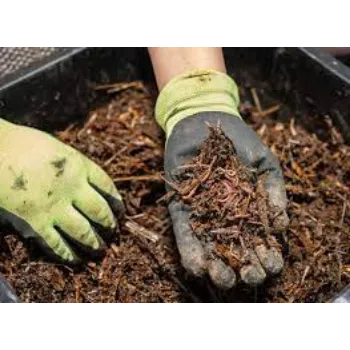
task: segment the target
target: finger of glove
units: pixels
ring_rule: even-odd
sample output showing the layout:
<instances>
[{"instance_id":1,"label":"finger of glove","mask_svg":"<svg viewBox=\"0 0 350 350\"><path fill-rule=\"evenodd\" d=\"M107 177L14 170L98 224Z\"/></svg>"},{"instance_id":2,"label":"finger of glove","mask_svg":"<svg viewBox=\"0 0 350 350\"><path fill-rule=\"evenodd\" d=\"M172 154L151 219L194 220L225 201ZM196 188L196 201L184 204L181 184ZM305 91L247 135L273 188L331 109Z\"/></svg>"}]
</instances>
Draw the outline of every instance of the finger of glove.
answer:
<instances>
[{"instance_id":1,"label":"finger of glove","mask_svg":"<svg viewBox=\"0 0 350 350\"><path fill-rule=\"evenodd\" d=\"M241 268L240 273L241 278L244 283L250 286L256 286L262 284L266 278L266 274L257 257L255 253L251 250L249 250L248 253L249 262Z\"/></svg>"},{"instance_id":2,"label":"finger of glove","mask_svg":"<svg viewBox=\"0 0 350 350\"><path fill-rule=\"evenodd\" d=\"M260 262L264 268L268 275L272 276L277 274L280 273L283 268L284 264L283 258L281 252L280 252L274 247L268 248L264 245L260 245L255 248L255 250L256 254Z\"/></svg>"},{"instance_id":3,"label":"finger of glove","mask_svg":"<svg viewBox=\"0 0 350 350\"><path fill-rule=\"evenodd\" d=\"M13 289L8 282L7 282L2 274L0 274L0 303L15 303L19 302L19 300L15 293Z\"/></svg>"},{"instance_id":4,"label":"finger of glove","mask_svg":"<svg viewBox=\"0 0 350 350\"><path fill-rule=\"evenodd\" d=\"M73 201L73 205L86 216L92 221L97 224L104 228L112 229L116 227L116 220L110 207L106 199L105 199L93 188L90 185L86 184L78 194L76 198Z\"/></svg>"},{"instance_id":5,"label":"finger of glove","mask_svg":"<svg viewBox=\"0 0 350 350\"><path fill-rule=\"evenodd\" d=\"M59 218L55 222L55 226L56 226L65 233L65 235L82 246L88 249L93 250L101 250L104 246L104 244L100 237L96 234L93 228L90 224L88 220L75 209L72 207L67 207L61 214Z\"/></svg>"},{"instance_id":6,"label":"finger of glove","mask_svg":"<svg viewBox=\"0 0 350 350\"><path fill-rule=\"evenodd\" d=\"M222 260L218 259L216 260L209 260L208 263L208 269L209 275L214 285L220 289L224 290L228 290L232 288L235 284L236 282L236 275L232 268L231 267L226 265Z\"/></svg>"},{"instance_id":7,"label":"finger of glove","mask_svg":"<svg viewBox=\"0 0 350 350\"><path fill-rule=\"evenodd\" d=\"M268 194L269 198L269 203L271 208L276 211L276 214L273 223L273 228L277 231L282 232L280 231L285 231L289 224L289 218L286 211L287 205L287 198L285 188L285 184L283 179L272 172L267 174L264 186Z\"/></svg>"},{"instance_id":8,"label":"finger of glove","mask_svg":"<svg viewBox=\"0 0 350 350\"><path fill-rule=\"evenodd\" d=\"M117 189L112 180L104 170L96 164L89 159L85 158L86 163L88 172L88 180L91 185L106 199L108 203L111 207L115 215L119 217L124 213L125 209L123 204L122 199Z\"/></svg>"},{"instance_id":9,"label":"finger of glove","mask_svg":"<svg viewBox=\"0 0 350 350\"><path fill-rule=\"evenodd\" d=\"M36 238L38 242L47 253L49 255L53 257L59 258L62 262L75 263L79 262L78 258L67 242L59 233L53 226L48 226L40 230L36 231L31 229L24 234L25 237L32 237Z\"/></svg>"},{"instance_id":10,"label":"finger of glove","mask_svg":"<svg viewBox=\"0 0 350 350\"><path fill-rule=\"evenodd\" d=\"M207 266L204 249L199 241L194 235L189 223L189 213L181 204L173 200L169 205L169 209L172 220L175 238L180 255L183 267L191 274L197 277L203 276L206 272Z\"/></svg>"},{"instance_id":11,"label":"finger of glove","mask_svg":"<svg viewBox=\"0 0 350 350\"><path fill-rule=\"evenodd\" d=\"M207 261L209 275L212 281L215 286L222 290L228 290L233 287L236 283L236 275L234 271L231 267L227 265L219 258L214 254L215 248L215 243L206 243L205 247L208 263Z\"/></svg>"},{"instance_id":12,"label":"finger of glove","mask_svg":"<svg viewBox=\"0 0 350 350\"><path fill-rule=\"evenodd\" d=\"M10 223L24 238L29 239L31 238L35 240L47 254L53 258L55 258L65 262L78 263L79 261L78 257L76 256L74 252L68 244L55 229L50 223L46 225L41 227L36 227L33 222L28 222L17 216L3 209L0 209L0 216L2 220L6 223Z\"/></svg>"}]
</instances>

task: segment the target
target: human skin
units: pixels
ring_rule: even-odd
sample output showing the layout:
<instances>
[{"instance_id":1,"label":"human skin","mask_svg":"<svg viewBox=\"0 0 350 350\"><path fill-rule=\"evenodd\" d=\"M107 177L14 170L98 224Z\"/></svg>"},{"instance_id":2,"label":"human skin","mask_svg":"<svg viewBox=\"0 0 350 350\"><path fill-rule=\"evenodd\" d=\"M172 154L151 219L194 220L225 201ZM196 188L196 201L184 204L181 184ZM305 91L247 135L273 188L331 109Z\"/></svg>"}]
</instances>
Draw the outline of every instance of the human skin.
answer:
<instances>
[{"instance_id":1,"label":"human skin","mask_svg":"<svg viewBox=\"0 0 350 350\"><path fill-rule=\"evenodd\" d=\"M212 69L221 72L226 73L226 69L222 49L217 47L153 47L148 49L151 59L158 87L160 91L171 79L180 74L195 69Z\"/></svg>"}]
</instances>

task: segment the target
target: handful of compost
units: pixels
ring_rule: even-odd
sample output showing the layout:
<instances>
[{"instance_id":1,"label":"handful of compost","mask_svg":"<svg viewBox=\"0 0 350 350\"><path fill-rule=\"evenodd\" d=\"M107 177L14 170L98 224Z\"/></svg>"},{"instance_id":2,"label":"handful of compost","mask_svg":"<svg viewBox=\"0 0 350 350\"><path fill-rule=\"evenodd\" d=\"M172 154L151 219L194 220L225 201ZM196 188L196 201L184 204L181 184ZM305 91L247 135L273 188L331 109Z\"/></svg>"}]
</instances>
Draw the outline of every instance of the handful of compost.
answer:
<instances>
[{"instance_id":1,"label":"handful of compost","mask_svg":"<svg viewBox=\"0 0 350 350\"><path fill-rule=\"evenodd\" d=\"M178 168L179 173L176 177L177 182L174 186L176 196L184 205L189 207L190 215L190 225L195 235L202 244L207 247L207 259L214 261L223 261L235 271L240 271L241 279L248 284L255 285L262 283L266 277L266 272L272 275L279 273L283 267L283 261L280 246L273 234L274 219L280 214L278 208L271 207L268 202L268 195L263 185L267 173L258 174L256 170L247 167L238 159L234 146L219 127L215 127L208 125L209 136L203 143L197 155L186 163ZM236 280L232 272L232 281Z\"/></svg>"},{"instance_id":2,"label":"handful of compost","mask_svg":"<svg viewBox=\"0 0 350 350\"><path fill-rule=\"evenodd\" d=\"M287 201L283 176L277 159L261 141L254 131L242 120L238 111L239 99L237 85L227 74L211 70L197 70L185 73L173 79L164 87L159 96L156 107L156 118L161 127L165 130L167 138L164 167L168 183L167 190L176 192L169 204L169 211L172 219L175 237L183 265L188 272L195 276L200 277L208 273L213 283L221 289L229 289L235 285L237 272L245 284L255 286L262 283L268 275L276 275L283 267L283 261L279 246L273 234L285 230L290 222L286 213ZM208 139L208 125L220 125L220 130L211 126Z\"/></svg>"}]
</instances>

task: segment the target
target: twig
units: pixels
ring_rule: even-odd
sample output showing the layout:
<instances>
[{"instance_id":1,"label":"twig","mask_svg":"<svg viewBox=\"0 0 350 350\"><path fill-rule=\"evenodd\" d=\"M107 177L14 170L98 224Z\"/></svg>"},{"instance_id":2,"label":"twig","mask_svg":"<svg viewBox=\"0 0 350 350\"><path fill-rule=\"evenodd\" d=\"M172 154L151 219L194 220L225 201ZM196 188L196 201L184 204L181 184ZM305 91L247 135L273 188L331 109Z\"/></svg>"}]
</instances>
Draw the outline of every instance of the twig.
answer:
<instances>
[{"instance_id":1,"label":"twig","mask_svg":"<svg viewBox=\"0 0 350 350\"><path fill-rule=\"evenodd\" d=\"M170 186L172 188L179 193L180 193L180 190L178 186L173 182L167 179L166 178L165 176L161 175L160 176L164 182Z\"/></svg>"},{"instance_id":2,"label":"twig","mask_svg":"<svg viewBox=\"0 0 350 350\"><path fill-rule=\"evenodd\" d=\"M28 270L29 270L31 266L37 266L41 265L46 266L52 266L64 268L70 272L74 272L72 268L71 268L66 265L58 263L53 263L41 261L31 261L33 262L23 264L23 266L26 265L26 273L28 268Z\"/></svg>"},{"instance_id":3,"label":"twig","mask_svg":"<svg viewBox=\"0 0 350 350\"><path fill-rule=\"evenodd\" d=\"M166 193L161 197L162 198L157 199L156 203L158 204L159 203L167 202L177 193L174 191L170 191Z\"/></svg>"},{"instance_id":4,"label":"twig","mask_svg":"<svg viewBox=\"0 0 350 350\"><path fill-rule=\"evenodd\" d=\"M115 151L114 145L115 147L115 145L110 142L109 142L105 140L101 140L101 143L107 147L113 152Z\"/></svg>"},{"instance_id":5,"label":"twig","mask_svg":"<svg viewBox=\"0 0 350 350\"><path fill-rule=\"evenodd\" d=\"M61 138L65 139L69 136L70 132L74 129L74 126L75 128L77 124L75 123L73 123L69 125L66 129L62 131L57 133Z\"/></svg>"},{"instance_id":6,"label":"twig","mask_svg":"<svg viewBox=\"0 0 350 350\"><path fill-rule=\"evenodd\" d=\"M344 199L342 213L341 218L339 222L339 225L341 229L343 226L345 216L347 204L345 200Z\"/></svg>"},{"instance_id":7,"label":"twig","mask_svg":"<svg viewBox=\"0 0 350 350\"><path fill-rule=\"evenodd\" d=\"M134 221L136 219L144 217L146 214L147 213L144 212L134 215L131 216L125 215L126 218L131 220Z\"/></svg>"},{"instance_id":8,"label":"twig","mask_svg":"<svg viewBox=\"0 0 350 350\"><path fill-rule=\"evenodd\" d=\"M119 154L115 153L114 155L110 157L107 161L105 161L103 165L106 166L107 166L113 162L117 156Z\"/></svg>"},{"instance_id":9,"label":"twig","mask_svg":"<svg viewBox=\"0 0 350 350\"><path fill-rule=\"evenodd\" d=\"M214 156L213 160L211 161L210 165L205 174L200 180L201 183L204 183L210 176L214 165L217 159L217 156Z\"/></svg>"},{"instance_id":10,"label":"twig","mask_svg":"<svg viewBox=\"0 0 350 350\"><path fill-rule=\"evenodd\" d=\"M200 185L200 182L198 182L187 195L183 195L182 199L185 201L186 201L191 198L192 198L195 193Z\"/></svg>"},{"instance_id":11,"label":"twig","mask_svg":"<svg viewBox=\"0 0 350 350\"><path fill-rule=\"evenodd\" d=\"M119 253L120 253L119 249L114 242L113 244L112 242L111 247L111 248L116 258L117 256L118 258Z\"/></svg>"},{"instance_id":12,"label":"twig","mask_svg":"<svg viewBox=\"0 0 350 350\"><path fill-rule=\"evenodd\" d=\"M82 135L90 126L91 125L92 125L98 116L98 114L97 113L93 113L88 120L84 125L82 129L77 133L77 135L78 141Z\"/></svg>"},{"instance_id":13,"label":"twig","mask_svg":"<svg viewBox=\"0 0 350 350\"><path fill-rule=\"evenodd\" d=\"M350 273L350 265L343 265L342 268L343 272L347 272Z\"/></svg>"},{"instance_id":14,"label":"twig","mask_svg":"<svg viewBox=\"0 0 350 350\"><path fill-rule=\"evenodd\" d=\"M247 249L244 241L242 237L243 236L239 236L240 243L242 248L245 253L246 254L248 250Z\"/></svg>"},{"instance_id":15,"label":"twig","mask_svg":"<svg viewBox=\"0 0 350 350\"><path fill-rule=\"evenodd\" d=\"M164 224L162 228L161 228L159 233L160 235L164 235L164 233L172 227L172 224L170 223L166 223L168 224Z\"/></svg>"},{"instance_id":16,"label":"twig","mask_svg":"<svg viewBox=\"0 0 350 350\"><path fill-rule=\"evenodd\" d=\"M306 277L310 270L310 266L308 264L305 269L301 280L300 285L303 285L304 281L305 281Z\"/></svg>"},{"instance_id":17,"label":"twig","mask_svg":"<svg viewBox=\"0 0 350 350\"><path fill-rule=\"evenodd\" d=\"M252 88L251 91L254 102L255 105L260 113L262 112L262 108L261 105L257 92L255 88Z\"/></svg>"},{"instance_id":18,"label":"twig","mask_svg":"<svg viewBox=\"0 0 350 350\"><path fill-rule=\"evenodd\" d=\"M314 222L318 223L318 221L314 216L313 217L310 213L306 212L303 214Z\"/></svg>"},{"instance_id":19,"label":"twig","mask_svg":"<svg viewBox=\"0 0 350 350\"><path fill-rule=\"evenodd\" d=\"M288 143L296 145L300 145L302 143L298 140L290 139L289 138ZM299 160L300 162L302 161L300 160Z\"/></svg>"},{"instance_id":20,"label":"twig","mask_svg":"<svg viewBox=\"0 0 350 350\"><path fill-rule=\"evenodd\" d=\"M101 85L95 86L94 90L107 90L107 93L111 93L118 92L129 89L130 88L135 88L143 90L145 88L144 84L140 81L133 81L135 82L123 83L118 83Z\"/></svg>"},{"instance_id":21,"label":"twig","mask_svg":"<svg viewBox=\"0 0 350 350\"><path fill-rule=\"evenodd\" d=\"M211 165L205 164L201 164L195 163L197 164L185 164L178 167L178 169L191 169L199 167L201 167L207 168Z\"/></svg>"},{"instance_id":22,"label":"twig","mask_svg":"<svg viewBox=\"0 0 350 350\"><path fill-rule=\"evenodd\" d=\"M292 118L290 122L289 128L290 126L290 131L293 137L297 136L297 131L296 131L294 126L295 122L295 118Z\"/></svg>"},{"instance_id":23,"label":"twig","mask_svg":"<svg viewBox=\"0 0 350 350\"><path fill-rule=\"evenodd\" d=\"M263 124L259 130L257 132L260 137L262 137L264 134L266 130L266 124Z\"/></svg>"},{"instance_id":24,"label":"twig","mask_svg":"<svg viewBox=\"0 0 350 350\"><path fill-rule=\"evenodd\" d=\"M150 214L149 217L151 219L157 222L158 223L163 224L165 220L163 220L154 215ZM166 221L169 221L167 218Z\"/></svg>"},{"instance_id":25,"label":"twig","mask_svg":"<svg viewBox=\"0 0 350 350\"><path fill-rule=\"evenodd\" d=\"M253 117L266 117L280 110L280 105L276 105L262 111L254 112L252 113Z\"/></svg>"},{"instance_id":26,"label":"twig","mask_svg":"<svg viewBox=\"0 0 350 350\"><path fill-rule=\"evenodd\" d=\"M304 178L304 173L302 169L296 161L292 160L291 161L291 166L292 168L297 174L300 178Z\"/></svg>"},{"instance_id":27,"label":"twig","mask_svg":"<svg viewBox=\"0 0 350 350\"><path fill-rule=\"evenodd\" d=\"M75 278L74 276L74 281L75 295L75 299L76 303L80 303L81 301L80 293L81 289L81 284L78 278ZM77 279L77 281L75 280Z\"/></svg>"},{"instance_id":28,"label":"twig","mask_svg":"<svg viewBox=\"0 0 350 350\"><path fill-rule=\"evenodd\" d=\"M317 258L326 252L327 249L326 248L322 248L316 252L313 256L313 260L315 261L316 259Z\"/></svg>"},{"instance_id":29,"label":"twig","mask_svg":"<svg viewBox=\"0 0 350 350\"><path fill-rule=\"evenodd\" d=\"M129 232L138 236L141 236L153 242L154 243L156 243L160 238L158 234L144 227L133 221L129 220L127 222L126 220L125 226L128 230Z\"/></svg>"},{"instance_id":30,"label":"twig","mask_svg":"<svg viewBox=\"0 0 350 350\"><path fill-rule=\"evenodd\" d=\"M324 159L323 158L325 157L321 157L312 164L304 169L306 170L304 171L308 171L309 172L314 170ZM314 176L313 174L312 176Z\"/></svg>"},{"instance_id":31,"label":"twig","mask_svg":"<svg viewBox=\"0 0 350 350\"><path fill-rule=\"evenodd\" d=\"M211 162L209 167L206 171L204 175L200 179L196 179L180 193L185 201L189 199L194 195L198 188L201 184L207 181L210 176L211 175L213 166L217 159L217 156L214 156L213 160Z\"/></svg>"},{"instance_id":32,"label":"twig","mask_svg":"<svg viewBox=\"0 0 350 350\"><path fill-rule=\"evenodd\" d=\"M113 178L114 183L115 182L119 182L138 181L157 181L161 182L165 180L164 179L161 175L160 173L156 174L147 175L133 176L119 177Z\"/></svg>"},{"instance_id":33,"label":"twig","mask_svg":"<svg viewBox=\"0 0 350 350\"><path fill-rule=\"evenodd\" d=\"M121 84L124 84L122 83L111 83L109 84L103 84L97 85L93 87L95 91L96 90L107 90L115 87Z\"/></svg>"}]
</instances>

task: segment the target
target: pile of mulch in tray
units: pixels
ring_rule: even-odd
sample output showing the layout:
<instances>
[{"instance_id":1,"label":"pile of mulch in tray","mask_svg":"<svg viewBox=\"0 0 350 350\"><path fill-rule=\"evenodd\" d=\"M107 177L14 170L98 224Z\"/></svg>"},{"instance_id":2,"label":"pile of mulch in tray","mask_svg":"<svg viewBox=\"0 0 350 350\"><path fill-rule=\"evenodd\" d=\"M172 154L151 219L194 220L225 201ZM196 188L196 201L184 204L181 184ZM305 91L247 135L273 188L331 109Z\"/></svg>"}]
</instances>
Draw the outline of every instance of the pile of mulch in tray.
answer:
<instances>
[{"instance_id":1,"label":"pile of mulch in tray","mask_svg":"<svg viewBox=\"0 0 350 350\"><path fill-rule=\"evenodd\" d=\"M273 279L262 288L253 292L250 296L235 293L236 299L281 302L323 302L331 300L344 286L350 283L350 146L345 143L341 134L334 126L329 117L316 114L311 100L309 106L304 106L296 113L277 101L273 105L267 89L247 89L243 86L240 91L242 100L241 112L247 122L251 124L263 141L279 159L285 178L287 194L289 201L288 213L291 221L286 237L288 244L284 252L285 265L281 276Z\"/></svg>"},{"instance_id":2,"label":"pile of mulch in tray","mask_svg":"<svg viewBox=\"0 0 350 350\"><path fill-rule=\"evenodd\" d=\"M0 271L8 278L23 301L32 302L180 302L206 299L192 287L180 265L166 204L158 201L166 193L161 179L164 139L154 120L153 107L155 98L141 82L115 86L116 96L111 95L111 101L90 113L84 125L73 125L58 134L60 139L78 149L102 166L115 181L124 199L127 211L125 220L122 224L121 234L109 243L105 258L100 261L90 261L80 269L76 270L49 262L33 245L26 246L10 231L1 237L0 248ZM297 115L268 96L269 86L253 82L259 90L252 90L244 82L240 89L242 102L241 113L278 157L285 175L287 191L290 202L288 210L291 220L290 228L286 234L288 244L284 251L285 266L282 274L253 291L239 287L225 296L225 300L282 302L327 301L344 286L350 282L350 149L328 118L307 111Z\"/></svg>"}]
</instances>

